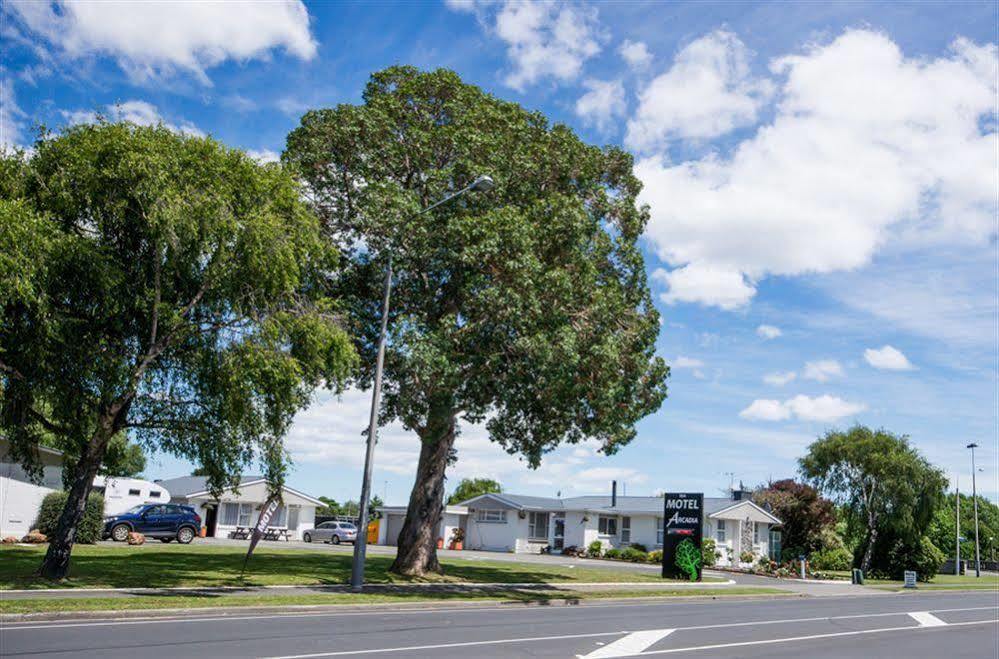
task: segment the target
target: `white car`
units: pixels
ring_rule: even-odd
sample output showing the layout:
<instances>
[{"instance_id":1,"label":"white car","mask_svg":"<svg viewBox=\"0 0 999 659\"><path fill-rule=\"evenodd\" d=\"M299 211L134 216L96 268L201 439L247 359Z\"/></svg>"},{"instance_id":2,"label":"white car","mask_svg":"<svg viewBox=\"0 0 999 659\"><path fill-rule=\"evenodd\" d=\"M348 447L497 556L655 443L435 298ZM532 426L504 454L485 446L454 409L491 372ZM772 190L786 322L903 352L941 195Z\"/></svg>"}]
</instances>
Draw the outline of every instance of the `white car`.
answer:
<instances>
[{"instance_id":1,"label":"white car","mask_svg":"<svg viewBox=\"0 0 999 659\"><path fill-rule=\"evenodd\" d=\"M355 543L357 536L357 528L352 522L344 522L328 521L320 524L315 528L304 532L302 537L305 542L310 543L314 541L319 542L330 542L333 544L339 544L343 542Z\"/></svg>"}]
</instances>

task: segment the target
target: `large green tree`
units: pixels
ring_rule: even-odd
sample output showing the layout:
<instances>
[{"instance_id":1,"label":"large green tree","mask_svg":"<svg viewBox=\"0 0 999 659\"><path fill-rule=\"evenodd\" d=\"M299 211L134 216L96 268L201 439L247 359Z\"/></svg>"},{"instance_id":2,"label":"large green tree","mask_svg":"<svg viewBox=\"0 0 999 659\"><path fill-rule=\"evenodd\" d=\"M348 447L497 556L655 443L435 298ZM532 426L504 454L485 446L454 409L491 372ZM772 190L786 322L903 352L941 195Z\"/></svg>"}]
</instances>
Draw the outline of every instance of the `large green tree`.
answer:
<instances>
[{"instance_id":1,"label":"large green tree","mask_svg":"<svg viewBox=\"0 0 999 659\"><path fill-rule=\"evenodd\" d=\"M108 456L110 441L124 432L141 445L159 448L203 465L214 492L236 483L243 466L259 458L273 487L282 482L287 459L280 442L295 412L307 404L316 385L339 386L356 360L330 295L329 279L337 277L338 253L321 235L318 221L302 201L299 186L278 166L260 166L238 150L228 149L212 139L181 137L165 128L103 123L75 127L37 141L30 157L17 153L0 158L0 169L15 176L0 185L0 303L3 312L0 327L0 431L10 439L15 456L37 473L32 447L46 433L55 435L74 458L67 501L39 574L58 579L66 574L77 527L94 477Z\"/></svg>"},{"instance_id":2,"label":"large green tree","mask_svg":"<svg viewBox=\"0 0 999 659\"><path fill-rule=\"evenodd\" d=\"M927 535L933 543L947 555L953 557L955 553L956 535L956 518L955 493L947 494L945 503L937 509ZM981 560L994 560L999 546L999 506L979 494L978 499L979 535ZM974 500L970 495L960 494L960 526L961 536L965 539L961 543L961 558L973 561L975 556L974 533Z\"/></svg>"},{"instance_id":3,"label":"large green tree","mask_svg":"<svg viewBox=\"0 0 999 659\"><path fill-rule=\"evenodd\" d=\"M876 551L881 556L897 555L896 545L918 548L929 527L935 512L942 503L947 482L941 471L929 463L909 442L908 438L882 429L876 430L857 425L845 431L831 431L811 444L806 455L799 462L802 474L817 487L847 506L843 508L851 534L859 536L859 568L869 570ZM883 542L884 546L878 550L878 542Z\"/></svg>"},{"instance_id":4,"label":"large green tree","mask_svg":"<svg viewBox=\"0 0 999 659\"><path fill-rule=\"evenodd\" d=\"M420 72L410 67L394 67L372 75L361 103L308 112L288 138L284 159L304 180L329 237L351 261L340 283L349 304L362 365L359 385L371 385L384 274L390 252L397 272L393 290L381 422L398 419L418 436L421 450L393 570L410 575L440 570L434 541L444 499L445 468L453 461L460 421L485 424L491 440L534 466L561 442L597 441L605 453L613 453L633 438L635 422L658 408L666 395L667 366L654 354L660 319L651 300L638 241L648 220L648 210L635 204L641 185L633 173L633 157L617 148L586 145L568 128L464 83L451 71ZM480 173L496 179L493 192L467 195L423 215L417 211L470 183Z\"/></svg>"},{"instance_id":5,"label":"large green tree","mask_svg":"<svg viewBox=\"0 0 999 659\"><path fill-rule=\"evenodd\" d=\"M480 495L490 493L500 493L503 491L500 483L492 479L486 478L464 478L459 483L447 501L448 505L459 503Z\"/></svg>"}]
</instances>

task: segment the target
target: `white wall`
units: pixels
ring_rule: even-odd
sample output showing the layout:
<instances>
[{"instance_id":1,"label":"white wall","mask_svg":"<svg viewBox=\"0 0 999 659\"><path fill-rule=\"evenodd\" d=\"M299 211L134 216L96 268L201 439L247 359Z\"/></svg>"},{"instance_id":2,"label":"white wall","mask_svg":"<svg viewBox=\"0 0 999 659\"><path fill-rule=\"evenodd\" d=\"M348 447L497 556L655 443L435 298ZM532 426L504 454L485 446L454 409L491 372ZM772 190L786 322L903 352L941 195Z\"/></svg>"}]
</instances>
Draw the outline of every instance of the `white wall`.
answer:
<instances>
[{"instance_id":1,"label":"white wall","mask_svg":"<svg viewBox=\"0 0 999 659\"><path fill-rule=\"evenodd\" d=\"M33 528L42 501L46 495L62 489L61 466L49 464L43 467L43 477L40 485L34 485L19 465L8 462L0 462L0 536L15 536L19 539Z\"/></svg>"}]
</instances>

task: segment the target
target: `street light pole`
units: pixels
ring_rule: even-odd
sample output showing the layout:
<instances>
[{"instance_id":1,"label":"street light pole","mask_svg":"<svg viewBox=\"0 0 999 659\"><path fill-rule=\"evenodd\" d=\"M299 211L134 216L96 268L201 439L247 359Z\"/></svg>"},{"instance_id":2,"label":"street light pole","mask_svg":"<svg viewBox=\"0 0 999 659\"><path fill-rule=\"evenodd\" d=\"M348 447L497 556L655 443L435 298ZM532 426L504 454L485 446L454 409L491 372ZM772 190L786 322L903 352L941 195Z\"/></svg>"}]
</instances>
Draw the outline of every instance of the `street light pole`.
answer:
<instances>
[{"instance_id":1,"label":"street light pole","mask_svg":"<svg viewBox=\"0 0 999 659\"><path fill-rule=\"evenodd\" d=\"M363 473L357 532L355 538L351 577L351 592L361 592L363 586L367 539L367 522L374 452L377 439L377 421L380 397L393 271L391 249L389 249L383 298L381 321L376 360L375 374L373 384L372 400L366 444L365 463ZM488 176L479 176L468 186L419 211L418 215L426 213L470 191L478 191L487 192L495 186L493 180Z\"/></svg>"},{"instance_id":2,"label":"street light pole","mask_svg":"<svg viewBox=\"0 0 999 659\"><path fill-rule=\"evenodd\" d=\"M980 556L979 533L978 510L977 502L976 479L976 470L974 449L979 446L975 443L969 443L966 448L971 449L972 465L973 496L973 500L975 527L975 562L976 578L980 578Z\"/></svg>"},{"instance_id":3,"label":"street light pole","mask_svg":"<svg viewBox=\"0 0 999 659\"><path fill-rule=\"evenodd\" d=\"M954 574L959 577L960 573L961 549L960 544L960 502L959 476L955 476L955 485L956 483L955 496L956 500L955 509L956 532L955 537L955 570Z\"/></svg>"}]
</instances>

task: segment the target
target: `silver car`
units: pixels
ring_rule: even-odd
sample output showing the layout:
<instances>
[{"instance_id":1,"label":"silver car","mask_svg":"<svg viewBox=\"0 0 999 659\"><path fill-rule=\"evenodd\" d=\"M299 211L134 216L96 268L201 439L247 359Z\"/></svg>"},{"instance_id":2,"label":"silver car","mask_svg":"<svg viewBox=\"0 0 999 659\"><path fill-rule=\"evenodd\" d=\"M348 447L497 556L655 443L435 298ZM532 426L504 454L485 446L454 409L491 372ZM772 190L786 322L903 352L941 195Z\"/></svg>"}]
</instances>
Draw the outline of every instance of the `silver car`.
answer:
<instances>
[{"instance_id":1,"label":"silver car","mask_svg":"<svg viewBox=\"0 0 999 659\"><path fill-rule=\"evenodd\" d=\"M343 542L355 543L357 535L357 528L352 522L344 522L328 521L320 524L315 528L304 532L302 537L305 542L310 543L314 541L319 542L330 542L333 544L339 544Z\"/></svg>"}]
</instances>

